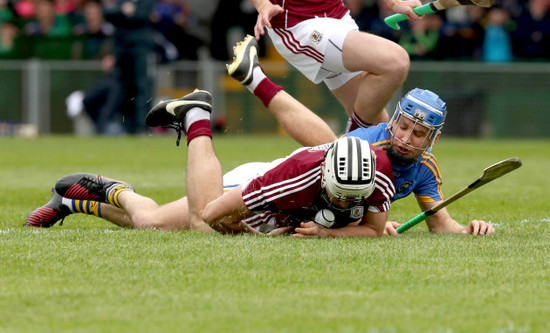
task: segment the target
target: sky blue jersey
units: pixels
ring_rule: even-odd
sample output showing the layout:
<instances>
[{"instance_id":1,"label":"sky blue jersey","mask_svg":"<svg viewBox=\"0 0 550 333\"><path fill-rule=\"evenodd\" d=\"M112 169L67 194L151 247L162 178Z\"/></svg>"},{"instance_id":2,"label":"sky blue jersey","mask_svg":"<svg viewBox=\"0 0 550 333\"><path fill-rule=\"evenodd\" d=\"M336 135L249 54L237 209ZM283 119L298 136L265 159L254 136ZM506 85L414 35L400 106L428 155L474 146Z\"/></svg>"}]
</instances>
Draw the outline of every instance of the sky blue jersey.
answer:
<instances>
[{"instance_id":1,"label":"sky blue jersey","mask_svg":"<svg viewBox=\"0 0 550 333\"><path fill-rule=\"evenodd\" d=\"M405 197L413 192L421 202L430 202L443 200L443 195L441 191L442 180L436 158L429 148L419 158L415 164L404 166L391 163L395 180L395 186L396 192L392 200L397 200ZM346 134L346 136L354 136L366 140L372 145L380 148L385 151L389 150L391 137L390 133L386 129L389 123L383 123L367 128L359 128Z\"/></svg>"}]
</instances>

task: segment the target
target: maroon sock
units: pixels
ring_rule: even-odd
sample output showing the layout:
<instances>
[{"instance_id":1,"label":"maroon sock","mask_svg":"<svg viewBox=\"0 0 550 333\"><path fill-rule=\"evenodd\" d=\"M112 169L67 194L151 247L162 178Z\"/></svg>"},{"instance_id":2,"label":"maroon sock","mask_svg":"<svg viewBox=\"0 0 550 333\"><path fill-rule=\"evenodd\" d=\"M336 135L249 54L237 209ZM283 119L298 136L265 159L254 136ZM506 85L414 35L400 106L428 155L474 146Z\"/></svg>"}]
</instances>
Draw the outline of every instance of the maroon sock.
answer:
<instances>
[{"instance_id":1,"label":"maroon sock","mask_svg":"<svg viewBox=\"0 0 550 333\"><path fill-rule=\"evenodd\" d=\"M208 136L212 139L212 134L210 120L198 120L191 124L187 132L187 145L193 139L199 136Z\"/></svg>"},{"instance_id":2,"label":"maroon sock","mask_svg":"<svg viewBox=\"0 0 550 333\"><path fill-rule=\"evenodd\" d=\"M353 112L351 117L350 118L350 122L351 120L349 127L348 132L354 130L358 128L367 128L373 125L374 124L363 122L355 112Z\"/></svg>"},{"instance_id":3,"label":"maroon sock","mask_svg":"<svg viewBox=\"0 0 550 333\"><path fill-rule=\"evenodd\" d=\"M282 87L273 83L270 79L266 77L266 78L261 81L258 85L254 91L254 95L256 95L263 103L266 108L277 93L283 89Z\"/></svg>"}]
</instances>

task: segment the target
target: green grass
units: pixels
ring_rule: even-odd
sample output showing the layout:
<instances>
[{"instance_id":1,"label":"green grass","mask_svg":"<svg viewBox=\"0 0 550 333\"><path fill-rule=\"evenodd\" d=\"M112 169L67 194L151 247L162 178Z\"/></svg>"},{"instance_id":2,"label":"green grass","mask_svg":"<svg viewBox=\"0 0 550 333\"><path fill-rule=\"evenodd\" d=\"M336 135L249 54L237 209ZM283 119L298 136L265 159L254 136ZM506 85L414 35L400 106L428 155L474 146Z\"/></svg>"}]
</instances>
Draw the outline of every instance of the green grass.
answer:
<instances>
[{"instance_id":1,"label":"green grass","mask_svg":"<svg viewBox=\"0 0 550 333\"><path fill-rule=\"evenodd\" d=\"M549 193L550 145L549 141L494 141L441 139L435 149L445 181L443 191L449 196L475 180L486 166L512 156L521 157L524 167L479 189L448 207L451 215L462 224L477 217L496 224L497 234L487 237L429 234L424 223L397 237L374 239L326 239L298 240L286 237L204 235L192 232L164 232L123 229L92 217L80 215L69 216L63 225L44 230L22 228L26 214L49 199L49 190L58 178L71 172L86 171L129 181L141 193L164 203L184 195L185 148L175 147L174 138L170 137L103 138L46 137L37 139L0 138L0 332L322 332L550 332L550 213L548 207ZM287 137L217 136L215 144L225 171L247 161L272 159L285 155L298 146ZM404 221L420 213L413 198L395 202L391 212L391 218Z\"/></svg>"}]
</instances>

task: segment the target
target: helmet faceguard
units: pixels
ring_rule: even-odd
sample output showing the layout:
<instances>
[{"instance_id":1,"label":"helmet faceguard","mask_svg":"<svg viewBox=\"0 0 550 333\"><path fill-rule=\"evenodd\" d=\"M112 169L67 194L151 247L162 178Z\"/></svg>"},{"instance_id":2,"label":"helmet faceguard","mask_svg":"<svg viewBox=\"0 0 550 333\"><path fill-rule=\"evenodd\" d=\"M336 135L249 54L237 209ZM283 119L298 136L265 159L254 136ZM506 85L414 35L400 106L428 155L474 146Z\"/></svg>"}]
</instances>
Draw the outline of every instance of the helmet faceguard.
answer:
<instances>
[{"instance_id":1,"label":"helmet faceguard","mask_svg":"<svg viewBox=\"0 0 550 333\"><path fill-rule=\"evenodd\" d=\"M325 154L325 160L322 166L322 181L321 185L325 192L322 196L330 207L335 209L342 210L342 207L334 206L331 202L330 198L350 203L343 209L345 210L360 204L371 195L375 187L376 161L376 155L370 148L369 143L356 137L345 137L335 141Z\"/></svg>"},{"instance_id":2,"label":"helmet faceguard","mask_svg":"<svg viewBox=\"0 0 550 333\"><path fill-rule=\"evenodd\" d=\"M446 112L446 103L436 94L428 90L424 90L419 88L415 88L406 94L397 105L396 110L389 123L387 129L390 133L392 138L409 148L416 150L424 151L429 148L431 148L442 128L445 120ZM419 147L408 143L414 129L417 124L425 127L428 131ZM398 138L395 134L397 129L403 125L404 119L408 119L411 123L407 128L411 128L407 138Z\"/></svg>"}]
</instances>

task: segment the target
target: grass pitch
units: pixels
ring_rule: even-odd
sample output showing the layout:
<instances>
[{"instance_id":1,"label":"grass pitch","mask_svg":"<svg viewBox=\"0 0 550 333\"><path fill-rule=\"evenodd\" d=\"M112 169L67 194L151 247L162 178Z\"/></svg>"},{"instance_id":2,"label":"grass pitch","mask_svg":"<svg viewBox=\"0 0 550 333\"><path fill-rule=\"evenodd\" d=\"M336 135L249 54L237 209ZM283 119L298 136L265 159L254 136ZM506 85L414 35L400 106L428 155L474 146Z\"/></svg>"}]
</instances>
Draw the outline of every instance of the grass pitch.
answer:
<instances>
[{"instance_id":1,"label":"grass pitch","mask_svg":"<svg viewBox=\"0 0 550 333\"><path fill-rule=\"evenodd\" d=\"M26 214L49 199L49 190L58 178L69 173L84 171L122 179L134 185L138 192L164 203L184 195L185 148L176 146L171 137L101 138L49 137L30 140L7 138L0 139L0 332L420 332L549 332L550 327L550 213L548 208L550 156L550 143L546 141L494 141L441 139L435 150L444 178L444 192L449 196L474 181L486 166L512 156L521 157L523 167L477 190L448 207L452 216L463 224L476 217L496 224L497 233L493 236L431 235L423 222L399 237L375 239L325 239L297 240L287 237L275 237L207 235L190 232L164 232L123 229L93 217L81 215L68 216L64 225L45 230L22 228ZM214 144L226 171L246 161L277 159L298 147L291 139L277 137L217 136ZM414 198L397 201L392 207L391 218L404 222L419 213Z\"/></svg>"}]
</instances>

